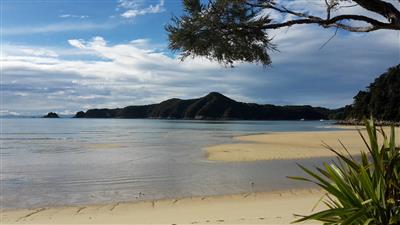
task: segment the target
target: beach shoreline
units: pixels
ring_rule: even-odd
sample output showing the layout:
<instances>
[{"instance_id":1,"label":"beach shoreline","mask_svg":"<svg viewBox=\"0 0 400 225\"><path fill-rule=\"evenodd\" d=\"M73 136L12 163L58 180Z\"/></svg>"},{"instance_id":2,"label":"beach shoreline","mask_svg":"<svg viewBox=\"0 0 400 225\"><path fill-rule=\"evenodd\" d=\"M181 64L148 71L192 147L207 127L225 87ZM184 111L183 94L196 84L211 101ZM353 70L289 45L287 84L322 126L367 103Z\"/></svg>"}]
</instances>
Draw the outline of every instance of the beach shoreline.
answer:
<instances>
[{"instance_id":1,"label":"beach shoreline","mask_svg":"<svg viewBox=\"0 0 400 225\"><path fill-rule=\"evenodd\" d=\"M195 197L135 202L121 202L106 204L100 204L76 206L54 207L48 207L32 209L1 210L1 224L288 224L297 218L293 214L307 214L311 213L311 209L324 193L321 189L297 189L295 190L247 193L227 195ZM305 224L316 224L313 222L309 222Z\"/></svg>"},{"instance_id":2,"label":"beach shoreline","mask_svg":"<svg viewBox=\"0 0 400 225\"><path fill-rule=\"evenodd\" d=\"M347 148L352 155L358 155L363 151L367 150L364 143L357 130L358 129L364 137L367 137L367 132L363 127L349 126L344 127L338 126L341 130L333 131L312 131L290 132L276 132L239 136L232 137L236 143L223 144L211 146L204 148L205 156L208 160L226 162L243 162L273 160L291 160L313 158L333 157L336 155L323 145L327 145L339 151L345 151L341 143ZM385 132L388 133L390 128L384 127ZM400 128L396 128L396 132L400 132ZM379 134L379 140L382 141L382 139ZM399 136L397 141L400 142Z\"/></svg>"},{"instance_id":3,"label":"beach shoreline","mask_svg":"<svg viewBox=\"0 0 400 225\"><path fill-rule=\"evenodd\" d=\"M264 192L257 192L221 195L188 197L153 200L123 201L113 203L47 207L24 209L1 209L1 224L289 224L297 218L293 214L307 215L324 194L323 190L306 188L304 189L293 189ZM335 148L339 148L340 144L336 139L341 139L345 145L349 147L351 154L358 154L351 149L359 150L366 148L354 126L346 129L335 131L274 132L263 134L255 134L232 137L238 143L217 145L207 148L207 159L216 162L240 162L268 160L287 160L319 157L330 157L328 150L323 149L320 143L323 141ZM311 221L304 224L320 224ZM360 131L365 135L365 131Z\"/></svg>"}]
</instances>

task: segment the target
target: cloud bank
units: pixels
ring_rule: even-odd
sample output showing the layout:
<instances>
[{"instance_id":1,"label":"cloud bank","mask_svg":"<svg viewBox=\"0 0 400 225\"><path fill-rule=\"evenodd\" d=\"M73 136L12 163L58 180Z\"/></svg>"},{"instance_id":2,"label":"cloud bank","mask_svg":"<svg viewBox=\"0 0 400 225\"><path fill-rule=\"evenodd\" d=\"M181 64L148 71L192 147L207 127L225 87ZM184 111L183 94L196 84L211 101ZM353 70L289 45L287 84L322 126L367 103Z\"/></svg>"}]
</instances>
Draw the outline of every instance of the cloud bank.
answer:
<instances>
[{"instance_id":1,"label":"cloud bank","mask_svg":"<svg viewBox=\"0 0 400 225\"><path fill-rule=\"evenodd\" d=\"M64 112L75 112L79 110L97 107L121 107L134 104L144 104L155 103L172 97L185 98L200 97L211 91L218 91L240 101L279 104L308 104L335 108L351 103L353 97L359 90L364 88L378 75L384 72L387 68L400 62L399 41L399 33L380 31L369 34L339 35L323 48L319 48L334 33L311 26L300 26L285 30L281 30L271 34L280 51L272 53L273 65L267 68L243 63L236 64L236 68L226 68L216 63L200 58L188 59L182 62L166 50L159 48L148 39L140 39L122 43L109 43L104 37L96 36L89 40L75 39L66 40L71 47L64 49L54 49L44 46L26 46L12 45L4 46L4 53L2 59L3 71L3 80L1 92L3 96L3 110L23 114L42 114L49 111Z\"/></svg>"}]
</instances>

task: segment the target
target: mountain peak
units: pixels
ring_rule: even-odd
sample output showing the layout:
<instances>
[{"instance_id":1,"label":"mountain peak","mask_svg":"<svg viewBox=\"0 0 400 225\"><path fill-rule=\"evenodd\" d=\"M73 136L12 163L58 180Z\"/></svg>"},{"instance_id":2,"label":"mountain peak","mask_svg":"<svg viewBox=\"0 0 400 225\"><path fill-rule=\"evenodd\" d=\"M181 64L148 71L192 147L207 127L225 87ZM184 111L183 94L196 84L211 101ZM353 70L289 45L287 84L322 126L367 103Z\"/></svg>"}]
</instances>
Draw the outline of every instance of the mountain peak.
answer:
<instances>
[{"instance_id":1,"label":"mountain peak","mask_svg":"<svg viewBox=\"0 0 400 225\"><path fill-rule=\"evenodd\" d=\"M218 97L221 98L219 97L227 98L229 98L224 95L218 92L211 92L204 97Z\"/></svg>"}]
</instances>

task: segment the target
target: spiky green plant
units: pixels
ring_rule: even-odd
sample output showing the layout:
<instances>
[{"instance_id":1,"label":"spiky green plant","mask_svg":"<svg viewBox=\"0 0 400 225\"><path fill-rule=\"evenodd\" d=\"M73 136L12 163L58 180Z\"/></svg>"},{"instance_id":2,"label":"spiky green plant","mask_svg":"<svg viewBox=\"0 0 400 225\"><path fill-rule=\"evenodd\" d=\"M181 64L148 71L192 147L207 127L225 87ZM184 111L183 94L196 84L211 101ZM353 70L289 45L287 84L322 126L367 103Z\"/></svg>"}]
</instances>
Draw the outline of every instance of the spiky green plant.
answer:
<instances>
[{"instance_id":1,"label":"spiky green plant","mask_svg":"<svg viewBox=\"0 0 400 225\"><path fill-rule=\"evenodd\" d=\"M358 131L365 144L368 151L362 152L360 158L356 158L352 156L343 144L342 145L346 153L344 154L326 145L327 148L336 154L337 159L330 164L324 162L322 167L316 167L316 170L311 170L303 166L299 165L309 176L308 178L302 177L288 177L293 179L311 182L321 187L327 194L320 200L326 205L327 209L307 216L299 216L302 217L293 223L309 220L315 220L320 221L326 224L378 225L400 224L400 149L395 142L395 130L392 126L389 138L381 128L379 131L383 138L383 142L380 147L378 143L377 130L372 119L364 123L368 133L369 141Z\"/></svg>"}]
</instances>

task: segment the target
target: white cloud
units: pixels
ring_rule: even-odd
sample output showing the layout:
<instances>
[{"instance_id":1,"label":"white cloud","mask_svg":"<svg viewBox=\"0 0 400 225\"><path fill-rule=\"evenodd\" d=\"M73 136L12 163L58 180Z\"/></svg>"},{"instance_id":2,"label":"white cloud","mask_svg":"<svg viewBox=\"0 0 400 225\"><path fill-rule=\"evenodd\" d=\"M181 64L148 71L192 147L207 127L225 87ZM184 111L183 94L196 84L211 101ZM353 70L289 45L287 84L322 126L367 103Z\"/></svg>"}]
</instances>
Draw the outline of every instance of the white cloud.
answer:
<instances>
[{"instance_id":1,"label":"white cloud","mask_svg":"<svg viewBox=\"0 0 400 225\"><path fill-rule=\"evenodd\" d=\"M189 98L201 96L211 91L218 91L241 101L255 101L261 103L284 104L307 104L338 107L349 103L358 90L365 88L375 77L400 61L398 37L396 32L379 31L359 36L338 34L324 49L318 49L332 34L327 30L311 26L299 26L283 31L276 31L275 42L281 51L272 54L273 66L265 69L259 66L239 63L235 69L226 68L202 58L188 58L184 63L164 52L155 49L148 39L139 39L124 43L111 44L101 37L94 37L90 40L74 39L68 40L71 49L54 49L30 46L8 46L2 59L3 75L2 93L5 100L4 105L7 109L17 112L23 111L40 112L69 110L74 111L95 107L121 107L126 105L155 103L172 97ZM90 57L85 58L82 53Z\"/></svg>"},{"instance_id":2,"label":"white cloud","mask_svg":"<svg viewBox=\"0 0 400 225\"><path fill-rule=\"evenodd\" d=\"M85 45L81 42L83 42L82 40L72 39L67 41L69 42L68 43L72 46L80 49L84 49L85 47Z\"/></svg>"},{"instance_id":3,"label":"white cloud","mask_svg":"<svg viewBox=\"0 0 400 225\"><path fill-rule=\"evenodd\" d=\"M17 116L21 115L20 113L12 111L6 110L2 110L4 109L0 110L0 116Z\"/></svg>"},{"instance_id":4,"label":"white cloud","mask_svg":"<svg viewBox=\"0 0 400 225\"><path fill-rule=\"evenodd\" d=\"M58 16L61 18L73 18L82 19L86 19L90 17L87 15L79 15L67 14L63 14Z\"/></svg>"},{"instance_id":5,"label":"white cloud","mask_svg":"<svg viewBox=\"0 0 400 225\"><path fill-rule=\"evenodd\" d=\"M136 8L143 4L144 4L144 0L119 0L118 3L118 8L122 8L129 9Z\"/></svg>"},{"instance_id":6,"label":"white cloud","mask_svg":"<svg viewBox=\"0 0 400 225\"><path fill-rule=\"evenodd\" d=\"M97 36L93 38L91 43L90 44L91 46L96 47L102 47L106 46L107 43L106 42L103 37Z\"/></svg>"},{"instance_id":7,"label":"white cloud","mask_svg":"<svg viewBox=\"0 0 400 225\"><path fill-rule=\"evenodd\" d=\"M31 48L19 48L21 49L15 49L20 51L20 52L30 56L36 56L51 57L55 58L58 57L58 54L54 51L46 49L40 48L33 49Z\"/></svg>"},{"instance_id":8,"label":"white cloud","mask_svg":"<svg viewBox=\"0 0 400 225\"><path fill-rule=\"evenodd\" d=\"M143 47L150 48L150 40L148 39L137 39L132 41L129 43L135 46L145 48Z\"/></svg>"},{"instance_id":9,"label":"white cloud","mask_svg":"<svg viewBox=\"0 0 400 225\"><path fill-rule=\"evenodd\" d=\"M118 5L118 9L123 9L124 11L121 15L122 17L131 19L138 16L142 16L147 14L151 14L160 13L165 11L164 4L164 0L160 0L157 4L144 7L144 1L139 0L120 0Z\"/></svg>"},{"instance_id":10,"label":"white cloud","mask_svg":"<svg viewBox=\"0 0 400 225\"><path fill-rule=\"evenodd\" d=\"M49 24L41 26L14 27L3 27L3 35L23 35L27 34L48 33L62 32L75 31L82 31L93 30L110 29L115 27L119 25L116 23L93 23L85 22L87 23L80 22L78 23L59 23Z\"/></svg>"},{"instance_id":11,"label":"white cloud","mask_svg":"<svg viewBox=\"0 0 400 225\"><path fill-rule=\"evenodd\" d=\"M94 36L90 42L87 42L81 39L72 39L68 40L68 42L70 45L79 49L89 49L93 47L99 47L106 46L106 42L103 37L96 36L95 38Z\"/></svg>"}]
</instances>

